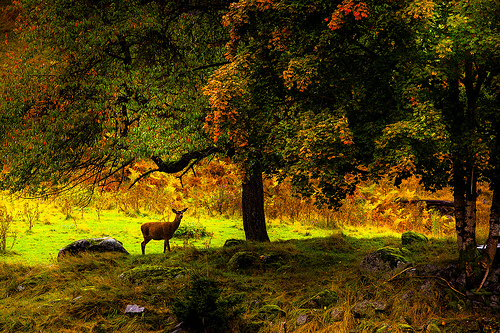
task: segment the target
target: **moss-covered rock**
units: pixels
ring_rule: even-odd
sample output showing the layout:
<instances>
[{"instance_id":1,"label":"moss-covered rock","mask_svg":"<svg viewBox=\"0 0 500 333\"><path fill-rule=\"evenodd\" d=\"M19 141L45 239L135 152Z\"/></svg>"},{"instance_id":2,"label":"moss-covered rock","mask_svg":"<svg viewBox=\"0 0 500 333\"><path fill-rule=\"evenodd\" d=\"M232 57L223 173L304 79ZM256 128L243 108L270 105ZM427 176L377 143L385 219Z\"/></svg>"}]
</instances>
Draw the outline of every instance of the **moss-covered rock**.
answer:
<instances>
[{"instance_id":1,"label":"moss-covered rock","mask_svg":"<svg viewBox=\"0 0 500 333\"><path fill-rule=\"evenodd\" d=\"M409 245L417 243L424 243L428 242L428 238L424 235L416 232L410 231L408 231L403 233L401 237L403 246L404 245Z\"/></svg>"},{"instance_id":2,"label":"moss-covered rock","mask_svg":"<svg viewBox=\"0 0 500 333\"><path fill-rule=\"evenodd\" d=\"M331 290L324 290L310 298L307 299L300 304L300 308L317 309L334 306L338 300L338 295L335 291Z\"/></svg>"},{"instance_id":3,"label":"moss-covered rock","mask_svg":"<svg viewBox=\"0 0 500 333\"><path fill-rule=\"evenodd\" d=\"M286 316L286 312L283 310L277 305L276 305L268 304L270 305L265 305L260 308L258 312L259 316L269 318L269 317Z\"/></svg>"},{"instance_id":4,"label":"moss-covered rock","mask_svg":"<svg viewBox=\"0 0 500 333\"><path fill-rule=\"evenodd\" d=\"M228 262L228 269L233 270L246 269L252 267L257 260L258 260L257 256L252 253L242 251L244 252L238 252L234 254Z\"/></svg>"},{"instance_id":5,"label":"moss-covered rock","mask_svg":"<svg viewBox=\"0 0 500 333\"><path fill-rule=\"evenodd\" d=\"M383 260L390 263L391 267L397 267L398 262L403 263L409 262L408 261L408 260L403 254L403 253L400 249L391 247L385 247L380 249L376 252L380 257Z\"/></svg>"},{"instance_id":6,"label":"moss-covered rock","mask_svg":"<svg viewBox=\"0 0 500 333\"><path fill-rule=\"evenodd\" d=\"M372 317L378 312L382 312L386 310L387 306L386 302L380 301L365 300L363 301L358 303L353 307L352 312L355 317L360 318L368 318Z\"/></svg>"},{"instance_id":7,"label":"moss-covered rock","mask_svg":"<svg viewBox=\"0 0 500 333\"><path fill-rule=\"evenodd\" d=\"M229 239L227 240L226 240L223 246L226 247L238 246L246 244L246 242L245 240L235 239Z\"/></svg>"},{"instance_id":8,"label":"moss-covered rock","mask_svg":"<svg viewBox=\"0 0 500 333\"><path fill-rule=\"evenodd\" d=\"M360 270L366 272L377 272L390 270L398 267L398 263L407 263L408 261L401 250L396 248L389 247L385 247L380 249L365 256L362 261L360 265Z\"/></svg>"}]
</instances>

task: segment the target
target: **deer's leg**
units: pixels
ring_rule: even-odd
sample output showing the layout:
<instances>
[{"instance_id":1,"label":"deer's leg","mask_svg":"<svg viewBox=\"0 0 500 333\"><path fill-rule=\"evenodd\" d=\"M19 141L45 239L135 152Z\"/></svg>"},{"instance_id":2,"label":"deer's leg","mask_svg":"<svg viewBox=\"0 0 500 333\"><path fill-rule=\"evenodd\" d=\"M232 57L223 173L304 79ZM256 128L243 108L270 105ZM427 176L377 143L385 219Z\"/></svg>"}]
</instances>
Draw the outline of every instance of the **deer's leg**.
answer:
<instances>
[{"instance_id":1,"label":"deer's leg","mask_svg":"<svg viewBox=\"0 0 500 333\"><path fill-rule=\"evenodd\" d=\"M164 251L163 251L165 254L167 247L169 252L171 251L170 248L169 243L169 239L165 239L164 246Z\"/></svg>"},{"instance_id":2,"label":"deer's leg","mask_svg":"<svg viewBox=\"0 0 500 333\"><path fill-rule=\"evenodd\" d=\"M151 240L148 240L144 239L144 240L141 244L142 253L144 256L145 252L145 248L146 244Z\"/></svg>"}]
</instances>

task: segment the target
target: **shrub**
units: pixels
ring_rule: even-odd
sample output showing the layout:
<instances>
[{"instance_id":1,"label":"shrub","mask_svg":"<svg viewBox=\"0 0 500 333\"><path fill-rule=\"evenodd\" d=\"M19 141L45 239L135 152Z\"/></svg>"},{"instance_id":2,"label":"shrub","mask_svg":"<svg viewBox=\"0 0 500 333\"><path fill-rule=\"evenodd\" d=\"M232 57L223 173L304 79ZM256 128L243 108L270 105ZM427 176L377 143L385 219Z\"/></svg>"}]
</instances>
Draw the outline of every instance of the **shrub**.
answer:
<instances>
[{"instance_id":1,"label":"shrub","mask_svg":"<svg viewBox=\"0 0 500 333\"><path fill-rule=\"evenodd\" d=\"M40 214L39 203L37 200L35 206L32 206L26 202L24 204L24 210L23 219L27 225L29 230L30 232L36 222L38 222L40 218Z\"/></svg>"},{"instance_id":2,"label":"shrub","mask_svg":"<svg viewBox=\"0 0 500 333\"><path fill-rule=\"evenodd\" d=\"M232 308L241 300L237 298L231 298L221 299L221 291L218 287L216 281L206 277L195 275L192 278L190 288L185 291L184 296L175 301L172 309L178 320L186 323L193 332L224 332L228 327L231 320L232 320L240 313Z\"/></svg>"},{"instance_id":3,"label":"shrub","mask_svg":"<svg viewBox=\"0 0 500 333\"><path fill-rule=\"evenodd\" d=\"M200 225L196 225L192 223L186 223L179 226L179 227L174 234L174 237L181 238L200 238L210 236L210 233L207 231L205 226Z\"/></svg>"}]
</instances>

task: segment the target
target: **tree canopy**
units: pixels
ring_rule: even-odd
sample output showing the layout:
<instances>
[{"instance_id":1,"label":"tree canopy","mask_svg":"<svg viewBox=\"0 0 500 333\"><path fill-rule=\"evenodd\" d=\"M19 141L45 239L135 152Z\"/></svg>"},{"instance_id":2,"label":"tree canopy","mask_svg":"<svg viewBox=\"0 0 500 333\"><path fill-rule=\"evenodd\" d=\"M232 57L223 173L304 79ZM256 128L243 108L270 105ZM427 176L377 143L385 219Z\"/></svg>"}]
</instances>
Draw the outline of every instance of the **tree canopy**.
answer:
<instances>
[{"instance_id":1,"label":"tree canopy","mask_svg":"<svg viewBox=\"0 0 500 333\"><path fill-rule=\"evenodd\" d=\"M258 145L262 151L275 152L281 159L283 171L301 193L314 196L324 203L334 206L353 189L357 180L388 172L395 175L396 180L415 174L421 175L423 184L430 189L452 186L455 198L457 236L461 259L469 275L473 275L470 269L477 256L475 237L475 215L476 183L478 179L489 181L494 191L498 182L496 155L497 145L499 37L499 4L495 1L351 1L241 1L232 5L223 22L231 28L226 57L231 62L216 71L207 85L212 111L212 134L213 138L228 137L244 146ZM492 214L490 241L498 238L498 214ZM491 212L499 211L496 199ZM261 121L252 122L255 113Z\"/></svg>"},{"instance_id":2,"label":"tree canopy","mask_svg":"<svg viewBox=\"0 0 500 333\"><path fill-rule=\"evenodd\" d=\"M150 159L156 163L157 170L171 173L181 171L194 161L213 153L216 149L203 130L205 111L205 98L199 91L213 69L224 62L223 48L227 35L220 22L221 13L228 4L223 1L119 1L27 1L19 2L23 14L19 17L18 34L25 46L22 57L13 61L17 63L4 74L5 83L2 87L2 127L1 131L3 163L2 187L17 191L28 187L31 193L37 194L50 192L85 181L100 185L106 185L116 181L120 182L125 168L138 159Z\"/></svg>"}]
</instances>

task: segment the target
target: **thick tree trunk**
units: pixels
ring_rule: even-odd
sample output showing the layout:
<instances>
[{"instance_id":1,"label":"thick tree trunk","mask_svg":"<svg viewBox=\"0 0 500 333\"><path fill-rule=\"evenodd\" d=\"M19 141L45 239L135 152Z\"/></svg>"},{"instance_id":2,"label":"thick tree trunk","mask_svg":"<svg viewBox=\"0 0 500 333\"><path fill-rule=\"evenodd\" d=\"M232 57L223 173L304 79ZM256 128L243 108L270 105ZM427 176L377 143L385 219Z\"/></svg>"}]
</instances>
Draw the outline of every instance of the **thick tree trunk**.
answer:
<instances>
[{"instance_id":1,"label":"thick tree trunk","mask_svg":"<svg viewBox=\"0 0 500 333\"><path fill-rule=\"evenodd\" d=\"M242 185L242 204L243 224L246 238L248 241L269 242L270 240L267 233L264 210L264 198L262 174L261 170L252 170L252 173L247 174Z\"/></svg>"}]
</instances>

